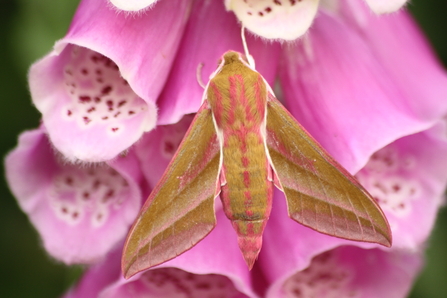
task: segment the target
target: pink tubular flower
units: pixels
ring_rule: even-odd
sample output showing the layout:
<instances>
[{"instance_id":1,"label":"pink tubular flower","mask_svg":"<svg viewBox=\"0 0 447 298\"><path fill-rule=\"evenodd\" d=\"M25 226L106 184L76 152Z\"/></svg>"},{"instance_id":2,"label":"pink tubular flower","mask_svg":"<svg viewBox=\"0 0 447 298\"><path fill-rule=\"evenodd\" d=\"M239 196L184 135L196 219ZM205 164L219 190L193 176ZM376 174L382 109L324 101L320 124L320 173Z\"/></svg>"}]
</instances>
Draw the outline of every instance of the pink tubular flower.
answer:
<instances>
[{"instance_id":1,"label":"pink tubular flower","mask_svg":"<svg viewBox=\"0 0 447 298\"><path fill-rule=\"evenodd\" d=\"M408 294L412 282L421 267L422 259L420 254L412 254L404 251L387 253L378 249L365 250L357 247L349 246L342 246L315 256L301 271L297 272L285 279L274 283L265 297L272 298L295 297L315 297L336 298L340 297L359 298L372 298L381 297L385 298L404 297Z\"/></svg>"},{"instance_id":2,"label":"pink tubular flower","mask_svg":"<svg viewBox=\"0 0 447 298\"><path fill-rule=\"evenodd\" d=\"M42 237L44 247L51 256L68 264L81 263L93 263L99 260L125 236L141 205L141 193L139 185L143 179L135 155L130 151L126 157L118 157L114 161L103 164L78 166L64 163L61 157L52 149L42 127L36 130L25 132L20 136L18 147L7 156L5 162L7 178L10 187L23 211L30 215L30 219Z\"/></svg>"},{"instance_id":3,"label":"pink tubular flower","mask_svg":"<svg viewBox=\"0 0 447 298\"><path fill-rule=\"evenodd\" d=\"M80 5L67 35L55 45L53 52L34 64L30 69L29 80L33 102L42 114L51 142L68 160L101 161L110 160L137 141L145 131L149 131L155 127L157 113L155 102L160 93L174 58L186 20L191 1L180 1L173 11L167 0L145 14L135 17L120 13L110 7L106 0L83 0Z\"/></svg>"},{"instance_id":4,"label":"pink tubular flower","mask_svg":"<svg viewBox=\"0 0 447 298\"><path fill-rule=\"evenodd\" d=\"M227 11L233 11L241 23L252 32L262 37L269 39L275 39L294 40L303 35L311 26L319 8L326 9L333 9L338 7L343 2L354 2L358 0L270 0L224 0ZM401 8L408 0L365 0L373 12L379 14L393 12ZM159 0L110 0L111 3L121 10L130 11L137 11L149 8Z\"/></svg>"}]
</instances>

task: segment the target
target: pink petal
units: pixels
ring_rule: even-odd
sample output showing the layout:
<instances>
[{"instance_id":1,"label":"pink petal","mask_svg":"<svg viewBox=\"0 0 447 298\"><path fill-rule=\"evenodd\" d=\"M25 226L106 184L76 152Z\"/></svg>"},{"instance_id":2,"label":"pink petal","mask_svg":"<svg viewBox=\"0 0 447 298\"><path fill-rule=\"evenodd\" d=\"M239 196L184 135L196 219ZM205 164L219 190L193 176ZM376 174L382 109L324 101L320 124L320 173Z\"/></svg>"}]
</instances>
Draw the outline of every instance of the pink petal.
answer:
<instances>
[{"instance_id":1,"label":"pink petal","mask_svg":"<svg viewBox=\"0 0 447 298\"><path fill-rule=\"evenodd\" d=\"M7 179L11 189L23 211L27 213L42 238L44 247L50 255L68 264L79 263L92 263L100 259L119 241L123 238L138 212L141 202L141 195L139 184L142 178L137 159L133 152L129 152L126 157L120 157L106 164L102 164L78 166L64 163L51 147L42 128L24 133L20 136L18 146L7 157L5 161Z\"/></svg>"},{"instance_id":2,"label":"pink petal","mask_svg":"<svg viewBox=\"0 0 447 298\"><path fill-rule=\"evenodd\" d=\"M137 11L149 7L153 4L154 4L159 0L110 0L111 3L119 9L127 11Z\"/></svg>"},{"instance_id":3,"label":"pink petal","mask_svg":"<svg viewBox=\"0 0 447 298\"><path fill-rule=\"evenodd\" d=\"M211 297L234 298L246 298L247 296L239 292L234 286L230 279L222 275L212 274L199 275L184 271L177 268L162 268L147 271L141 275L137 280L127 281L123 281L112 286L103 291L99 297L104 298L138 297L153 298L173 298L196 297Z\"/></svg>"},{"instance_id":4,"label":"pink petal","mask_svg":"<svg viewBox=\"0 0 447 298\"><path fill-rule=\"evenodd\" d=\"M65 38L56 43L54 50L31 67L29 77L30 88L34 103L41 113L52 143L70 160L101 161L110 160L137 141L144 132L152 129L156 122L156 111L155 102L161 91L174 58L186 20L190 1L182 1L173 9L169 1L162 1L146 13L130 17L111 8L106 0L83 0L79 7L69 31Z\"/></svg>"},{"instance_id":5,"label":"pink petal","mask_svg":"<svg viewBox=\"0 0 447 298\"><path fill-rule=\"evenodd\" d=\"M267 297L281 298L286 297L351 297L374 298L378 297L391 298L406 297L417 273L421 269L422 257L418 254L411 254L407 252L385 252L377 249L365 250L357 247L343 246L323 253L315 257L309 264L276 280L268 292Z\"/></svg>"},{"instance_id":6,"label":"pink petal","mask_svg":"<svg viewBox=\"0 0 447 298\"><path fill-rule=\"evenodd\" d=\"M107 255L102 262L92 265L83 275L74 287L72 287L62 298L77 298L98 297L105 287L109 286L117 280L121 278L120 261L122 250L122 245L119 245Z\"/></svg>"},{"instance_id":7,"label":"pink petal","mask_svg":"<svg viewBox=\"0 0 447 298\"><path fill-rule=\"evenodd\" d=\"M390 82L398 86L400 95L414 116L426 122L425 128L432 126L446 113L447 82L445 70L435 55L428 42L409 14L404 10L389 15L378 17L371 14L365 5L359 5L353 15L349 6L341 6L341 12L352 29L356 30L366 44L378 58L380 63L388 75Z\"/></svg>"},{"instance_id":8,"label":"pink petal","mask_svg":"<svg viewBox=\"0 0 447 298\"><path fill-rule=\"evenodd\" d=\"M286 58L281 70L282 84L287 107L318 141L344 166L352 173L357 172L374 152L399 138L431 127L446 113L447 103L447 78L429 53L416 50L421 45L414 40L405 39L405 50L398 50L392 46L387 50L388 43L382 43L380 54L373 50L364 35L347 24L340 18L336 18L321 12L307 38L293 46L286 47ZM414 65L417 59L423 59L427 64L418 64L419 68L411 72L403 64ZM431 85L427 88L425 76L435 81L437 85ZM395 65L389 63L392 59L403 62ZM411 97L406 90L418 91ZM393 32L394 27L388 26L388 33ZM400 36L394 36L396 44L400 40ZM424 79L419 75L424 72ZM403 22L401 26L407 28ZM399 57L406 57L405 61Z\"/></svg>"},{"instance_id":9,"label":"pink petal","mask_svg":"<svg viewBox=\"0 0 447 298\"><path fill-rule=\"evenodd\" d=\"M167 83L157 103L160 109L159 124L177 123L184 114L195 113L201 105L202 95L204 91L197 81L197 70L199 69L200 78L206 83L209 76L217 67L217 62L227 50L243 51L240 35L240 28L232 15L226 12L220 1L195 1L188 24L177 56ZM279 55L279 44L267 44L251 36L247 36L247 41L250 52L254 57L258 71L264 76L269 83L273 84L275 78ZM203 69L198 67L203 63Z\"/></svg>"},{"instance_id":10,"label":"pink petal","mask_svg":"<svg viewBox=\"0 0 447 298\"><path fill-rule=\"evenodd\" d=\"M444 156L447 156L446 123L443 121L430 130L402 138L375 153L367 164L357 175L360 182L378 202L385 213L391 227L393 235L393 248L403 248L409 250L415 250L426 241L433 226L438 209L443 201L445 187L447 183L447 161Z\"/></svg>"},{"instance_id":11,"label":"pink petal","mask_svg":"<svg viewBox=\"0 0 447 298\"><path fill-rule=\"evenodd\" d=\"M138 157L144 175L148 184L151 189L155 187L176 152L178 147L190 125L194 115L185 115L178 123L170 125L158 125L153 131L146 133L140 141L135 145L135 151Z\"/></svg>"},{"instance_id":12,"label":"pink petal","mask_svg":"<svg viewBox=\"0 0 447 298\"><path fill-rule=\"evenodd\" d=\"M395 11L402 7L407 1L408 0L365 0L370 7L374 12L378 14L394 12Z\"/></svg>"},{"instance_id":13,"label":"pink petal","mask_svg":"<svg viewBox=\"0 0 447 298\"><path fill-rule=\"evenodd\" d=\"M303 35L308 30L312 23L318 9L319 0L225 0L227 10L232 10L245 27L254 33L262 37L270 39L275 39L294 40Z\"/></svg>"}]
</instances>

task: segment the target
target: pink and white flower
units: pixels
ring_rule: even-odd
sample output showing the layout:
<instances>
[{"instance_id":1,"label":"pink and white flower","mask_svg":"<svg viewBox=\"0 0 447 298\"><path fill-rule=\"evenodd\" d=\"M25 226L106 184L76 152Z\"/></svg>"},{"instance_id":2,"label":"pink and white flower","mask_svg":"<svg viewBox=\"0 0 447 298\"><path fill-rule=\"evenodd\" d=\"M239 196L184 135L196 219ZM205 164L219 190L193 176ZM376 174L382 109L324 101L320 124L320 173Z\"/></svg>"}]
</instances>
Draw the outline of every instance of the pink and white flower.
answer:
<instances>
[{"instance_id":1,"label":"pink and white flower","mask_svg":"<svg viewBox=\"0 0 447 298\"><path fill-rule=\"evenodd\" d=\"M105 0L84 0L80 4L67 35L55 44L53 51L31 67L29 75L30 90L35 105L41 113L51 141L58 150L70 161L82 160L95 162L109 160L128 148L140 138L144 132L153 129L156 124L156 101L162 89L174 59L187 18L191 1L180 1L173 10L169 2L159 3L155 9L139 16L128 16L111 8Z\"/></svg>"},{"instance_id":2,"label":"pink and white flower","mask_svg":"<svg viewBox=\"0 0 447 298\"><path fill-rule=\"evenodd\" d=\"M276 280L267 293L266 297L271 298L295 297L293 298L317 297L334 298L339 297L360 298L369 298L382 297L387 298L406 297L411 287L412 282L421 267L422 261L420 254L401 251L388 253L378 249L371 249L367 250L352 246L342 246L316 256L301 270L296 272L283 280Z\"/></svg>"},{"instance_id":3,"label":"pink and white flower","mask_svg":"<svg viewBox=\"0 0 447 298\"><path fill-rule=\"evenodd\" d=\"M51 146L43 127L35 130L24 132L19 138L19 144L6 158L5 163L7 180L11 189L23 211L28 214L32 223L38 231L43 241L43 245L49 254L55 258L67 264L91 264L99 261L124 237L137 214L142 202L140 187L143 179L135 153L130 152L124 157L118 157L113 161L101 164L87 165L79 165L67 164L63 159Z\"/></svg>"}]
</instances>

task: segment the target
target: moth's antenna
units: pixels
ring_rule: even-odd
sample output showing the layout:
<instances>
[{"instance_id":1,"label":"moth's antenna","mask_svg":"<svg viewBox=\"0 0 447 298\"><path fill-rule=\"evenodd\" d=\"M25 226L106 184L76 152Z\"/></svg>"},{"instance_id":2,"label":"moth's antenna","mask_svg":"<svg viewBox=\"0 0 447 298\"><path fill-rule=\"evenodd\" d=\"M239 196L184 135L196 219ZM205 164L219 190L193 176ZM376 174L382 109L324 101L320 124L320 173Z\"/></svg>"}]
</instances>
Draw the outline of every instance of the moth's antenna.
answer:
<instances>
[{"instance_id":1,"label":"moth's antenna","mask_svg":"<svg viewBox=\"0 0 447 298\"><path fill-rule=\"evenodd\" d=\"M199 84L204 90L206 86L205 85L202 80L202 78L201 73L202 75L202 69L204 65L203 63L199 63L198 67L197 65L196 75L198 84Z\"/></svg>"},{"instance_id":2,"label":"moth's antenna","mask_svg":"<svg viewBox=\"0 0 447 298\"><path fill-rule=\"evenodd\" d=\"M255 63L254 59L249 53L247 44L245 36L245 28L243 24L241 27L241 36L244 49L245 55L247 59L250 66L254 69L255 69Z\"/></svg>"}]
</instances>

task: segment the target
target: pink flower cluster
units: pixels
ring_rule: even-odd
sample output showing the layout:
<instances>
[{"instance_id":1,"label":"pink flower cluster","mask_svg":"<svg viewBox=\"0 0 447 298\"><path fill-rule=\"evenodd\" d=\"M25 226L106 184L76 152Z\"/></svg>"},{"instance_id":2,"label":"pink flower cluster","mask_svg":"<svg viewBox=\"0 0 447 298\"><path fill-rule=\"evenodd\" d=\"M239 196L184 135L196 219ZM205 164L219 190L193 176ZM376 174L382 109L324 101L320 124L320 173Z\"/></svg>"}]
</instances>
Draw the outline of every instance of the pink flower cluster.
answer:
<instances>
[{"instance_id":1,"label":"pink flower cluster","mask_svg":"<svg viewBox=\"0 0 447 298\"><path fill-rule=\"evenodd\" d=\"M406 0L366 0L369 7L361 0L234 0L130 1L82 0L66 36L55 44L54 50L30 67L29 82L33 102L42 115L42 126L21 135L17 147L6 158L7 180L20 206L41 235L44 247L52 257L67 264L87 264L88 268L82 278L64 297L275 297L405 297L422 264L422 252L440 206L447 181L447 76L419 31L405 10L378 17L369 10L380 13L398 10ZM238 248L235 234L217 201L217 227L195 247L169 262L125 280L119 270L123 241L142 204L163 173L188 127L201 102L203 90L197 82L197 66L203 64L201 75L204 79L214 71L221 55L228 50L243 51L238 21L263 39L248 33L247 43L258 70L273 87L277 83L278 96L301 124L349 171L354 174L379 203L388 218L393 234L393 246L389 249L373 244L353 242L321 234L288 219L283 193L275 192L272 214L264 233L263 248L253 270L249 272ZM296 40L292 42L265 41L269 39ZM133 14L122 10L143 10Z\"/></svg>"}]
</instances>

